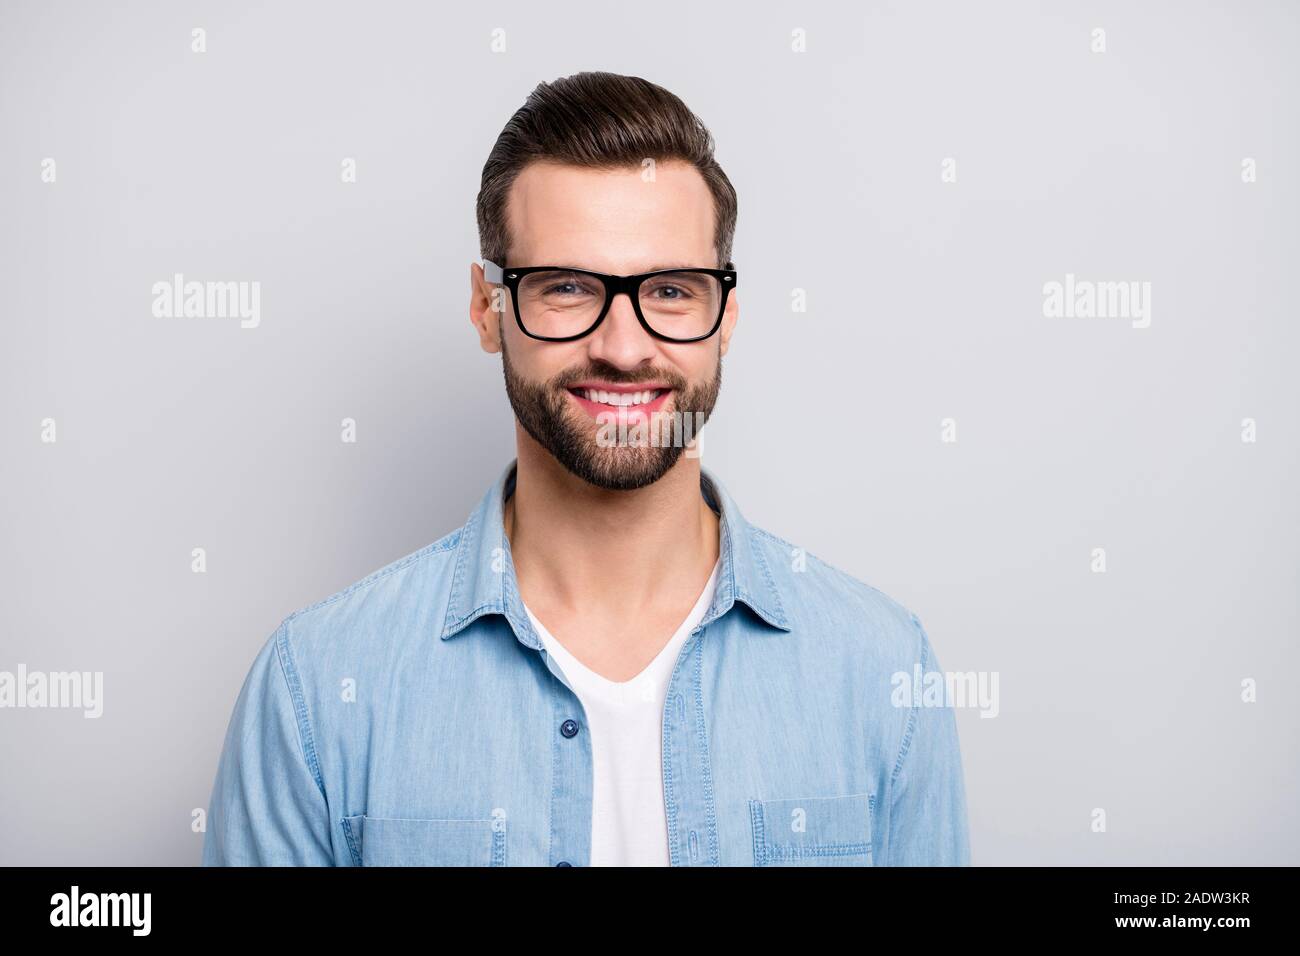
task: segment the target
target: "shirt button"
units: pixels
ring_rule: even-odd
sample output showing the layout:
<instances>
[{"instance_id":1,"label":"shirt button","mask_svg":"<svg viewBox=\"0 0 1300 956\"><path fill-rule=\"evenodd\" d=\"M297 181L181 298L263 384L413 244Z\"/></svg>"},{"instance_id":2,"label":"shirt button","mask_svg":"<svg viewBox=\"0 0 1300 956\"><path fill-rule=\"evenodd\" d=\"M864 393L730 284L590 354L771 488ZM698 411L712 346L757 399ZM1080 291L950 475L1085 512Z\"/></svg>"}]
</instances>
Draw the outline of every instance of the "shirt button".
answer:
<instances>
[{"instance_id":1,"label":"shirt button","mask_svg":"<svg viewBox=\"0 0 1300 956\"><path fill-rule=\"evenodd\" d=\"M570 867L573 865L567 861L561 861L556 864L557 867Z\"/></svg>"},{"instance_id":2,"label":"shirt button","mask_svg":"<svg viewBox=\"0 0 1300 956\"><path fill-rule=\"evenodd\" d=\"M578 733L579 727L576 721L572 719L566 719L561 725L560 729L562 734L567 738L571 738Z\"/></svg>"}]
</instances>

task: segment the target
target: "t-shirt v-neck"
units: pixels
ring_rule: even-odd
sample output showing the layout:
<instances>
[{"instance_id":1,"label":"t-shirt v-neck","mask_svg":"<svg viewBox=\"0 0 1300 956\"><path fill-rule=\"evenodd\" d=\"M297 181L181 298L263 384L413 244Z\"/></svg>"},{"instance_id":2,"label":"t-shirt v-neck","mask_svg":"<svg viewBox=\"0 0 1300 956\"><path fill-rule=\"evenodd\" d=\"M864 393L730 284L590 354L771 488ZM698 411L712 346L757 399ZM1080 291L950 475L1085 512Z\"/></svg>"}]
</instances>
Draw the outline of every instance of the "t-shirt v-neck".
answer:
<instances>
[{"instance_id":1,"label":"t-shirt v-neck","mask_svg":"<svg viewBox=\"0 0 1300 956\"><path fill-rule=\"evenodd\" d=\"M669 681L683 643L708 610L715 591L720 565L719 559L696 603L668 642L648 665L628 681L613 681L589 669L558 642L525 604L524 608L547 652L552 656L582 703L590 736L593 764L593 808L591 865L669 865L666 816L662 778L662 717Z\"/></svg>"},{"instance_id":2,"label":"t-shirt v-neck","mask_svg":"<svg viewBox=\"0 0 1300 956\"><path fill-rule=\"evenodd\" d=\"M567 678L605 699L622 699L629 688L647 683L646 679L657 676L666 668L668 673L663 674L665 684L675 660L675 654L688 634L703 617L711 601L720 564L720 559L715 565L701 594L683 622L662 649L639 673L625 681L614 681L595 672L581 662L551 634L525 603L524 607L532 624L550 654L556 658ZM575 693L580 689L575 685Z\"/></svg>"}]
</instances>

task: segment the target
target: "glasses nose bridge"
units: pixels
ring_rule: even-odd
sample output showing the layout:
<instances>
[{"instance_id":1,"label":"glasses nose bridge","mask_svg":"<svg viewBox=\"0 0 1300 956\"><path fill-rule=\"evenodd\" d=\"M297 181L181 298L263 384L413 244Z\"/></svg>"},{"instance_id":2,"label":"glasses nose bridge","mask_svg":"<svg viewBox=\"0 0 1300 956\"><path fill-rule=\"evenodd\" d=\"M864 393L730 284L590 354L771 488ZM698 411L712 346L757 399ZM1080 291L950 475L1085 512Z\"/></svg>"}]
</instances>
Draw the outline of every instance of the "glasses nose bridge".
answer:
<instances>
[{"instance_id":1,"label":"glasses nose bridge","mask_svg":"<svg viewBox=\"0 0 1300 956\"><path fill-rule=\"evenodd\" d=\"M621 293L626 293L635 307L641 276L636 276L602 275L606 287L607 295L607 308L612 306L614 298Z\"/></svg>"}]
</instances>

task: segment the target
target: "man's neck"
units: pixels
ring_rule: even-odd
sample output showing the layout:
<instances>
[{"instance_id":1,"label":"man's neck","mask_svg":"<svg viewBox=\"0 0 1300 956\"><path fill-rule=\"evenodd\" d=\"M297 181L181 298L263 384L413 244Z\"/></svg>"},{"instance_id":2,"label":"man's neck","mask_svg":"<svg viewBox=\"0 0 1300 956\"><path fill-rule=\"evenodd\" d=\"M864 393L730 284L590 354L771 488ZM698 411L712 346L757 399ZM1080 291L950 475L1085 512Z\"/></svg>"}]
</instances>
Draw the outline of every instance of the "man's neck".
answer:
<instances>
[{"instance_id":1,"label":"man's neck","mask_svg":"<svg viewBox=\"0 0 1300 956\"><path fill-rule=\"evenodd\" d=\"M514 494L506 502L503 518L523 602L543 618L578 618L605 622L642 616L659 617L667 604L669 618L683 605L688 609L699 596L719 555L719 519L701 495L699 458L683 455L660 480L633 492L600 489L571 474L525 432L520 436Z\"/></svg>"}]
</instances>

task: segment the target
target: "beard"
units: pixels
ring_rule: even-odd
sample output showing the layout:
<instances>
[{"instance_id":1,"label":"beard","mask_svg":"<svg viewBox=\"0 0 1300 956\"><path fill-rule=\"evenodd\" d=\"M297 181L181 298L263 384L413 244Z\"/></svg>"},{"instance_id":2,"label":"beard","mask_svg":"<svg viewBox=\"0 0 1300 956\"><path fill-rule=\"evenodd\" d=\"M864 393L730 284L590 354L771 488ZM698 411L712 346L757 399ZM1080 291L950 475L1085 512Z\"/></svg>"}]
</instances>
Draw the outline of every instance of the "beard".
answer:
<instances>
[{"instance_id":1,"label":"beard","mask_svg":"<svg viewBox=\"0 0 1300 956\"><path fill-rule=\"evenodd\" d=\"M721 354L710 381L690 386L679 376L651 369L632 376L600 360L586 367L567 370L546 382L536 383L522 379L511 365L503 335L502 356L507 395L515 415L528 434L572 474L590 484L606 490L634 490L654 483L672 468L685 450L684 443L673 440L654 442L604 444L596 437L603 427L569 399L568 385L588 379L598 379L619 385L653 381L667 384L674 392L661 413L681 413L683 425L696 435L713 411L721 386ZM628 432L632 434L636 418L628 420ZM644 431L649 434L654 419L649 420ZM654 435L662 434L656 426Z\"/></svg>"}]
</instances>

